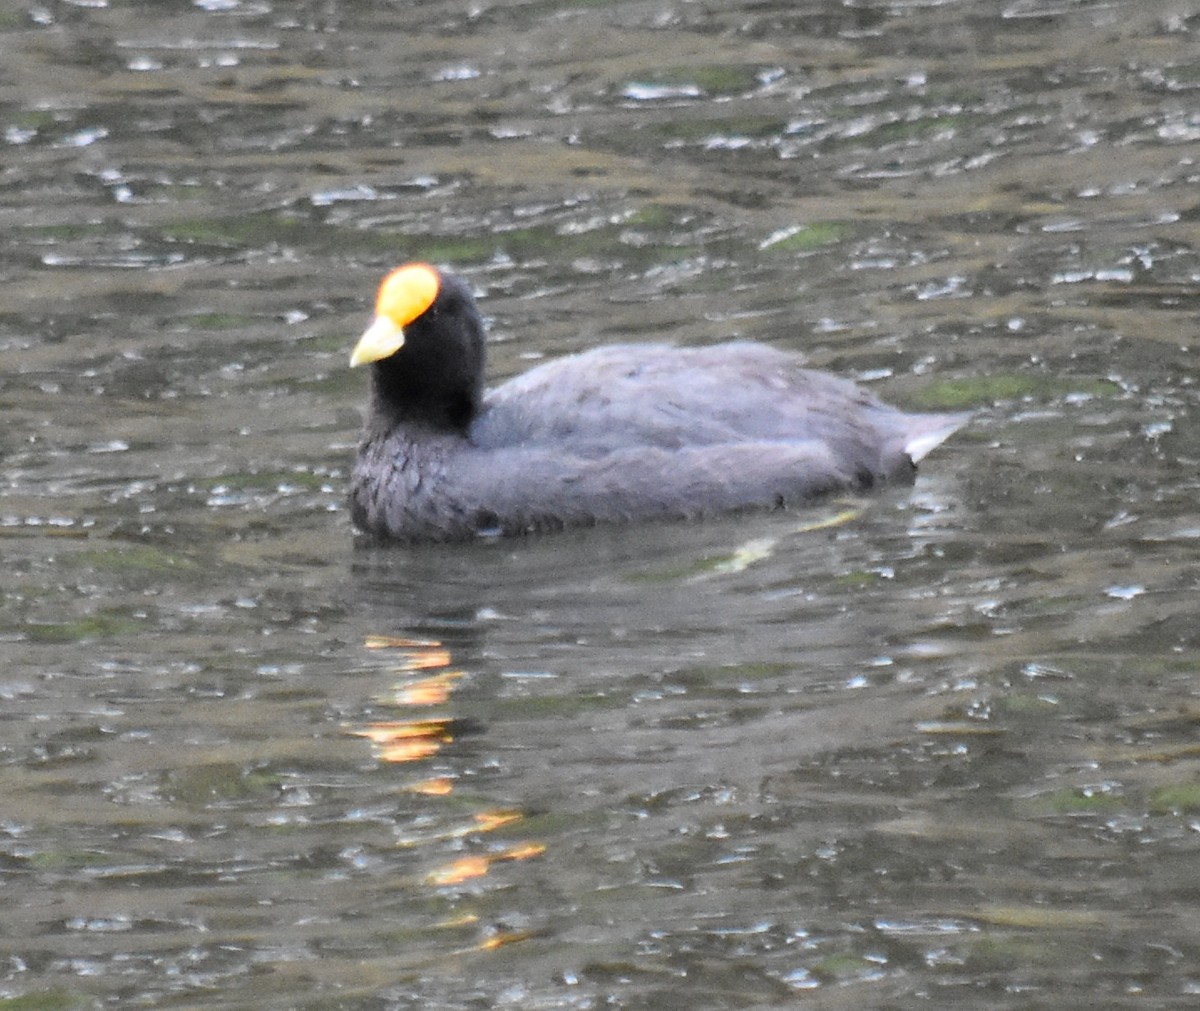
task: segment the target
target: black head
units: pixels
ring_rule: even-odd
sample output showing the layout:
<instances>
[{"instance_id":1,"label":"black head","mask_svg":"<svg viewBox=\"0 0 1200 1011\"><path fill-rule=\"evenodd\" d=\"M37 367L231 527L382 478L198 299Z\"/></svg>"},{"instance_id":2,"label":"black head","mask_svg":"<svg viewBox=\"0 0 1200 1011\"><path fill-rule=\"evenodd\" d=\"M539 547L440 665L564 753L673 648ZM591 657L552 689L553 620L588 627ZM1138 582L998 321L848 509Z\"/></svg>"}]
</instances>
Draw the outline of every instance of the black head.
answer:
<instances>
[{"instance_id":1,"label":"black head","mask_svg":"<svg viewBox=\"0 0 1200 1011\"><path fill-rule=\"evenodd\" d=\"M417 424L442 431L465 432L478 410L481 398L485 358L483 322L468 286L460 279L423 264L411 264L391 272L380 287L376 320L360 340L352 356L352 364L372 363L372 413L386 424Z\"/></svg>"}]
</instances>

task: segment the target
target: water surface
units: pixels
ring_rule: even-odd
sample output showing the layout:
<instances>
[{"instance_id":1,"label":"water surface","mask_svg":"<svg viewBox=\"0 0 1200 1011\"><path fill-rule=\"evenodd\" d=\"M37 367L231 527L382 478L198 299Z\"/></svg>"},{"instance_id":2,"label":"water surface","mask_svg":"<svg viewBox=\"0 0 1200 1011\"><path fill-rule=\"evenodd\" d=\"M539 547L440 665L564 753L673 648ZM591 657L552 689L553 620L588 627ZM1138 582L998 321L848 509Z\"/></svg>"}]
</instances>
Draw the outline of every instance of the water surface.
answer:
<instances>
[{"instance_id":1,"label":"water surface","mask_svg":"<svg viewBox=\"0 0 1200 1011\"><path fill-rule=\"evenodd\" d=\"M1198 17L1184 4L1151 0L731 3L98 3L19 4L0 18L0 266L2 603L0 607L0 1007L607 1008L1193 1006L1200 984L1196 921L1200 811L1197 758L1200 435L1195 391ZM973 425L927 461L915 486L805 511L437 548L356 550L342 500L364 381L344 366L384 269L418 256L457 269L477 288L492 327L492 377L607 340L751 338L793 350L910 408L975 410Z\"/></svg>"}]
</instances>

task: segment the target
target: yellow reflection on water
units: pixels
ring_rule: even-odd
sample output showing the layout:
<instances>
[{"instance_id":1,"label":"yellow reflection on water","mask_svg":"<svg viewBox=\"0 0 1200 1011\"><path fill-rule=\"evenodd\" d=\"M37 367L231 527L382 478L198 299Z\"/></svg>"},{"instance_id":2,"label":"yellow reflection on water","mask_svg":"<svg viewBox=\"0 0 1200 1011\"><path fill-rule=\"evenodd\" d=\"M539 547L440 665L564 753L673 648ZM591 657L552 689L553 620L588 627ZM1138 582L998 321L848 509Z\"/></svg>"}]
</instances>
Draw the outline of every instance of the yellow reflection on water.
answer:
<instances>
[{"instance_id":1,"label":"yellow reflection on water","mask_svg":"<svg viewBox=\"0 0 1200 1011\"><path fill-rule=\"evenodd\" d=\"M459 858L430 872L426 877L426 883L436 887L454 885L485 876L495 864L527 860L542 855L546 848L543 844L523 843L495 853L472 855Z\"/></svg>"},{"instance_id":2,"label":"yellow reflection on water","mask_svg":"<svg viewBox=\"0 0 1200 1011\"><path fill-rule=\"evenodd\" d=\"M443 645L437 640L429 640L373 634L368 634L363 641L366 649L419 649L427 647L437 648Z\"/></svg>"},{"instance_id":3,"label":"yellow reflection on water","mask_svg":"<svg viewBox=\"0 0 1200 1011\"><path fill-rule=\"evenodd\" d=\"M473 878L481 877L486 874L491 862L489 857L480 855L460 858L429 873L425 879L427 883L436 887L462 883Z\"/></svg>"},{"instance_id":4,"label":"yellow reflection on water","mask_svg":"<svg viewBox=\"0 0 1200 1011\"><path fill-rule=\"evenodd\" d=\"M475 814L476 831L492 831L502 826L516 822L522 818L519 812L509 810L507 811L500 811L484 812Z\"/></svg>"},{"instance_id":5,"label":"yellow reflection on water","mask_svg":"<svg viewBox=\"0 0 1200 1011\"><path fill-rule=\"evenodd\" d=\"M528 939L535 934L531 931L501 931L493 934L480 943L479 949L485 951L495 950L505 945Z\"/></svg>"},{"instance_id":6,"label":"yellow reflection on water","mask_svg":"<svg viewBox=\"0 0 1200 1011\"><path fill-rule=\"evenodd\" d=\"M349 733L368 740L378 761L394 766L430 761L454 741L452 707L455 691L467 676L463 670L451 669L451 652L438 640L372 634L364 640L365 649L395 651L395 662L387 665L397 683L374 700L377 709L391 710L396 719L379 719L348 729ZM433 852L449 843L458 848L464 839L471 848L497 847L490 852L460 855L426 873L420 880L425 888L436 889L483 881L497 865L534 859L547 852L544 843L521 841L506 846L500 839L485 844L481 837L521 822L525 816L517 809L497 808L461 813L462 799L456 809L440 803L443 819L449 813L448 825L411 824L412 831L398 830L394 844L404 848ZM401 787L408 793L427 798L430 805L453 795L463 769L451 768L450 772L427 776ZM532 931L492 930L473 949L481 951L495 950L534 935ZM439 927L474 926L479 917L470 912L446 918ZM439 764L452 763L452 754L440 757Z\"/></svg>"},{"instance_id":7,"label":"yellow reflection on water","mask_svg":"<svg viewBox=\"0 0 1200 1011\"><path fill-rule=\"evenodd\" d=\"M450 654L440 641L381 635L368 635L364 641L365 648L372 650L395 649L405 652L399 669L407 671L430 669L448 666L450 662Z\"/></svg>"},{"instance_id":8,"label":"yellow reflection on water","mask_svg":"<svg viewBox=\"0 0 1200 1011\"><path fill-rule=\"evenodd\" d=\"M507 853L507 859L515 861L529 859L542 855L546 850L546 846L541 843L525 843L523 845L511 848Z\"/></svg>"},{"instance_id":9,"label":"yellow reflection on water","mask_svg":"<svg viewBox=\"0 0 1200 1011\"><path fill-rule=\"evenodd\" d=\"M376 722L351 731L354 735L368 738L376 747L376 753L380 760L389 763L401 763L414 761L430 757L438 752L443 745L453 741L448 719L389 721Z\"/></svg>"},{"instance_id":10,"label":"yellow reflection on water","mask_svg":"<svg viewBox=\"0 0 1200 1011\"><path fill-rule=\"evenodd\" d=\"M421 794L428 796L446 796L453 792L454 786L454 780L449 777L436 777L408 785L405 789L409 792Z\"/></svg>"},{"instance_id":11,"label":"yellow reflection on water","mask_svg":"<svg viewBox=\"0 0 1200 1011\"><path fill-rule=\"evenodd\" d=\"M442 674L395 686L390 700L397 705L414 706L443 704L448 701L457 681L464 675L461 671L447 671Z\"/></svg>"}]
</instances>

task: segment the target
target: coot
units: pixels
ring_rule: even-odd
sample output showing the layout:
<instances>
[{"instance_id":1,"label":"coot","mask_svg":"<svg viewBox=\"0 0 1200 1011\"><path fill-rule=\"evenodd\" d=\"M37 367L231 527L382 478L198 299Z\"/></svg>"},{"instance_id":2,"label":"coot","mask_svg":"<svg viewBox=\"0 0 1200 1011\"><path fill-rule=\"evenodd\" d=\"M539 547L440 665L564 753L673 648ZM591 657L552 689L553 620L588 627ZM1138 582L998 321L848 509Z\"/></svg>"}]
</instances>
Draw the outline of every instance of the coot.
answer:
<instances>
[{"instance_id":1,"label":"coot","mask_svg":"<svg viewBox=\"0 0 1200 1011\"><path fill-rule=\"evenodd\" d=\"M353 522L368 537L409 542L520 534L595 523L693 517L745 508L779 508L842 490L861 492L886 481L912 480L916 463L966 421L966 414L903 414L846 380L803 368L793 355L745 341L688 349L655 344L611 345L543 364L487 393L483 390L485 328L471 293L462 279L417 262L392 271L380 286L374 322L352 350L351 366L371 363L370 402L351 482L350 505Z\"/></svg>"}]
</instances>

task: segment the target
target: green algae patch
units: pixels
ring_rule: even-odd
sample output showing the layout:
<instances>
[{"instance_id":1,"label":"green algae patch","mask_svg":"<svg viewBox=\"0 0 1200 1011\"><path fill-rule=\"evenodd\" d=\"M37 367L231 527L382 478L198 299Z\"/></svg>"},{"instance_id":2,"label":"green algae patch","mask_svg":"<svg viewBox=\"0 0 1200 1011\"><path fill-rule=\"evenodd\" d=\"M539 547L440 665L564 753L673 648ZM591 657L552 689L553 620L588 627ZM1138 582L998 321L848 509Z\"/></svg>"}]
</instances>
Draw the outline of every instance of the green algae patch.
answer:
<instances>
[{"instance_id":1,"label":"green algae patch","mask_svg":"<svg viewBox=\"0 0 1200 1011\"><path fill-rule=\"evenodd\" d=\"M174 770L167 777L166 790L174 800L192 806L205 806L212 803L226 803L258 799L277 790L281 777L267 769L246 769L234 762L211 762Z\"/></svg>"},{"instance_id":2,"label":"green algae patch","mask_svg":"<svg viewBox=\"0 0 1200 1011\"><path fill-rule=\"evenodd\" d=\"M912 399L914 407L930 410L957 410L996 402L1028 399L1042 401L1056 399L1070 394L1101 398L1112 397L1120 394L1120 388L1116 383L1102 379L1076 379L1013 373L1007 374L973 377L951 378L935 381L916 393Z\"/></svg>"},{"instance_id":3,"label":"green algae patch","mask_svg":"<svg viewBox=\"0 0 1200 1011\"><path fill-rule=\"evenodd\" d=\"M850 233L850 228L840 222L816 222L785 228L771 235L760 244L760 249L775 253L802 252L814 250L841 241Z\"/></svg>"},{"instance_id":4,"label":"green algae patch","mask_svg":"<svg viewBox=\"0 0 1200 1011\"><path fill-rule=\"evenodd\" d=\"M1151 813L1158 815L1167 814L1188 815L1200 812L1200 783L1192 783L1170 784L1159 787L1152 791L1148 806Z\"/></svg>"},{"instance_id":5,"label":"green algae patch","mask_svg":"<svg viewBox=\"0 0 1200 1011\"><path fill-rule=\"evenodd\" d=\"M758 82L759 67L753 65L737 64L702 64L653 69L626 82L625 88L651 87L694 88L706 95L722 95L737 94L752 89Z\"/></svg>"},{"instance_id":6,"label":"green algae patch","mask_svg":"<svg viewBox=\"0 0 1200 1011\"><path fill-rule=\"evenodd\" d=\"M96 639L106 639L134 633L144 627L140 622L122 611L105 611L64 622L32 622L21 625L20 630L31 642L60 644L81 642Z\"/></svg>"},{"instance_id":7,"label":"green algae patch","mask_svg":"<svg viewBox=\"0 0 1200 1011\"><path fill-rule=\"evenodd\" d=\"M150 545L120 545L107 548L82 551L70 556L69 562L104 572L133 572L160 573L193 570L198 567L197 562L189 556Z\"/></svg>"},{"instance_id":8,"label":"green algae patch","mask_svg":"<svg viewBox=\"0 0 1200 1011\"><path fill-rule=\"evenodd\" d=\"M1034 905L986 906L972 915L975 919L994 926L1034 929L1045 929L1084 928L1102 925L1105 921L1103 912Z\"/></svg>"},{"instance_id":9,"label":"green algae patch","mask_svg":"<svg viewBox=\"0 0 1200 1011\"><path fill-rule=\"evenodd\" d=\"M878 971L879 965L854 952L841 952L828 955L821 959L811 967L812 974L825 982L837 982L844 983L861 977L866 974Z\"/></svg>"},{"instance_id":10,"label":"green algae patch","mask_svg":"<svg viewBox=\"0 0 1200 1011\"><path fill-rule=\"evenodd\" d=\"M61 989L49 989L16 996L0 998L0 1011L80 1011L101 1006L98 1001L93 997L75 993Z\"/></svg>"},{"instance_id":11,"label":"green algae patch","mask_svg":"<svg viewBox=\"0 0 1200 1011\"><path fill-rule=\"evenodd\" d=\"M1029 799L1022 805L1028 814L1035 816L1108 814L1125 809L1129 806L1124 798L1113 793L1070 787L1037 796Z\"/></svg>"}]
</instances>

